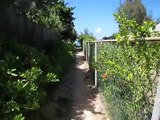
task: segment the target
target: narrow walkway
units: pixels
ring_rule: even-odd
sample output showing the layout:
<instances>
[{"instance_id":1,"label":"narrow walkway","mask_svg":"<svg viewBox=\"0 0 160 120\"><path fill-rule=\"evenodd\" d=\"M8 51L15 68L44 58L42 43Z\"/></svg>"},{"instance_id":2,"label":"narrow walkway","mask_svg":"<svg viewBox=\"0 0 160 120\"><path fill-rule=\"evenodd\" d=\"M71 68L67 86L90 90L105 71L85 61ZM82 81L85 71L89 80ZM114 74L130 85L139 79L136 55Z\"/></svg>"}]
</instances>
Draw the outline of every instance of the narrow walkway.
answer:
<instances>
[{"instance_id":1,"label":"narrow walkway","mask_svg":"<svg viewBox=\"0 0 160 120\"><path fill-rule=\"evenodd\" d=\"M36 111L33 111L29 117L28 120L110 120L110 119L106 117L104 108L101 101L100 96L97 89L93 87L93 82L90 77L90 74L88 70L88 65L85 59L83 52L78 52L76 55L75 62L73 66L72 66L64 77L64 80L56 86L50 86L48 90L48 96L46 101L44 105L42 105L40 109Z\"/></svg>"},{"instance_id":2,"label":"narrow walkway","mask_svg":"<svg viewBox=\"0 0 160 120\"><path fill-rule=\"evenodd\" d=\"M88 72L88 65L85 59L83 52L78 52L76 55L76 61L74 70L71 73L73 74L71 75L73 80L72 85L72 89L73 105L71 113L71 120L109 120L105 115L105 111L103 106L99 95L97 89L95 89L92 82L90 78L90 74Z\"/></svg>"}]
</instances>

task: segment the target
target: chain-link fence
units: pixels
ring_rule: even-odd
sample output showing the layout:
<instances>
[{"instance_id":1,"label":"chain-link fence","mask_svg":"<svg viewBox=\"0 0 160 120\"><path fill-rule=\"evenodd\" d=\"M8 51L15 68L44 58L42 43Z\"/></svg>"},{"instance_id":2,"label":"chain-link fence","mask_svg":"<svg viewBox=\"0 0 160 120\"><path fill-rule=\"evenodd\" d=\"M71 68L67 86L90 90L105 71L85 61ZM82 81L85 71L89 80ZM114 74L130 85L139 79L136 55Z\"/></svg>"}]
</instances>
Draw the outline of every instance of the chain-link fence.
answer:
<instances>
[{"instance_id":1,"label":"chain-link fence","mask_svg":"<svg viewBox=\"0 0 160 120\"><path fill-rule=\"evenodd\" d=\"M102 75L101 71L97 71L96 67L94 66L95 64L93 63L97 63L98 57L98 55L101 50L102 46L107 46L111 47L117 45L115 44L116 40L106 40L108 41L104 41L88 42L84 42L83 45L83 50L85 54L86 58L86 62L87 61L89 65L89 69L91 73L91 78L93 81L95 85L95 87L98 87L98 89L103 91L104 87L101 79L101 75ZM153 112L152 116L152 120L159 120L160 110L160 103L156 101L160 101L160 84L157 91L157 96L154 103L155 103ZM159 37L157 38L146 38L147 42L160 42L160 38Z\"/></svg>"}]
</instances>

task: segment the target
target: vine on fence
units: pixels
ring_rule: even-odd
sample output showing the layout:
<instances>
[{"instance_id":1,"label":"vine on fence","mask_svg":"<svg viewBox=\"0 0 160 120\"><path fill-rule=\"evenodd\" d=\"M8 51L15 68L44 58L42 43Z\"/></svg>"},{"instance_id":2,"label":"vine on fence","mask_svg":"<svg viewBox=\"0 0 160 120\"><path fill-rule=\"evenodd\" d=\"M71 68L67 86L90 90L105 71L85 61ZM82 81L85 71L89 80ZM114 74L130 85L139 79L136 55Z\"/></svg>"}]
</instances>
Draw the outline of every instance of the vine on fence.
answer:
<instances>
[{"instance_id":1,"label":"vine on fence","mask_svg":"<svg viewBox=\"0 0 160 120\"><path fill-rule=\"evenodd\" d=\"M150 32L154 27L154 23L150 21L145 21L141 26L137 24L135 20L129 20L116 14L114 16L119 24L119 28L120 28L119 32L116 36L117 40L116 44L100 45L100 51L98 57L98 62L95 64L100 73L104 92L107 100L110 104L110 112L113 119L118 120L150 120L154 99L156 83L155 79L158 72L159 67L160 53L160 43L147 43L144 38L150 36L151 32Z\"/></svg>"}]
</instances>

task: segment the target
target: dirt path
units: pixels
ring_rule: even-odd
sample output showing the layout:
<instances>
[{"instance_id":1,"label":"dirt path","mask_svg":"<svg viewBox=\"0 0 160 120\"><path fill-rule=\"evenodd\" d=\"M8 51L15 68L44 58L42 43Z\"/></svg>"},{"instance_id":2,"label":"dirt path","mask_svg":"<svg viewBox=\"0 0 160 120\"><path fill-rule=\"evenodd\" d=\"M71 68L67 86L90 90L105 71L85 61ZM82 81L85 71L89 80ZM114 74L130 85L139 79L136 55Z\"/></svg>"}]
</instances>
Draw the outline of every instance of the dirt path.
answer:
<instances>
[{"instance_id":1,"label":"dirt path","mask_svg":"<svg viewBox=\"0 0 160 120\"><path fill-rule=\"evenodd\" d=\"M110 119L106 117L104 108L103 107L98 90L94 88L93 83L94 82L90 79L90 75L88 69L88 65L85 59L83 52L78 52L76 55L74 66L72 66L70 70L67 73L64 78L64 80L56 86L50 86L48 90L48 96L44 105L42 105L40 109L32 112L29 117L28 120L110 120Z\"/></svg>"},{"instance_id":2,"label":"dirt path","mask_svg":"<svg viewBox=\"0 0 160 120\"><path fill-rule=\"evenodd\" d=\"M76 61L75 68L72 72L73 82L72 83L72 95L73 99L71 115L71 120L109 120L109 118L106 118L105 111L101 101L100 96L98 93L97 89L95 89L89 75L88 70L88 65L86 61L84 60L84 56L83 52L78 52L76 55Z\"/></svg>"}]
</instances>

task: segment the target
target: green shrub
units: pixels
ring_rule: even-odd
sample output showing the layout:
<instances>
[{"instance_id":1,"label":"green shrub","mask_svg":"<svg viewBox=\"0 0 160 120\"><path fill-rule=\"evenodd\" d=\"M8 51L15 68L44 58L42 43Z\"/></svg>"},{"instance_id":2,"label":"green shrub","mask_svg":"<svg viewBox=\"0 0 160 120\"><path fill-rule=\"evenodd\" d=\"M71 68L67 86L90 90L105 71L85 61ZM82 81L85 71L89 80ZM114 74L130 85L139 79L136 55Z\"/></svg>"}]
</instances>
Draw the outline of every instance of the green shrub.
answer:
<instances>
[{"instance_id":1,"label":"green shrub","mask_svg":"<svg viewBox=\"0 0 160 120\"><path fill-rule=\"evenodd\" d=\"M12 119L16 116L21 113L24 113L24 111L29 110L38 109L40 105L40 101L45 97L46 93L39 88L39 83L40 83L42 78L42 74L44 74L45 75L41 69L37 67L33 67L30 69L26 69L26 70L21 72L16 69L17 62L19 62L19 65L22 63L18 61L16 56L8 54L3 60L0 61L0 72L1 70L0 81L1 96L0 105L0 116L2 120ZM48 82L47 75L46 76L46 78L44 82ZM56 81L51 81L54 82Z\"/></svg>"},{"instance_id":2,"label":"green shrub","mask_svg":"<svg viewBox=\"0 0 160 120\"><path fill-rule=\"evenodd\" d=\"M59 50L56 50L55 54L46 54L45 50L37 50L36 48L29 46L20 44L11 39L8 39L8 38L4 36L0 36L0 45L1 49L0 54L1 54L0 61L0 112L0 119L3 120L24 120L26 115L29 111L38 109L40 106L44 101L46 94L47 94L44 88L50 83L54 83L59 81L59 77L63 71L67 68L70 63L73 56L73 52L72 45L62 43L63 46L60 47ZM56 69L61 66L61 69ZM43 84L43 89L42 87Z\"/></svg>"},{"instance_id":3,"label":"green shrub","mask_svg":"<svg viewBox=\"0 0 160 120\"><path fill-rule=\"evenodd\" d=\"M154 24L150 22L145 22L142 26L138 26L136 22L132 20L127 20L126 18L122 18L116 14L116 18L120 25L120 31L117 35L117 42L114 44L103 45L99 45L100 49L98 56L98 61L96 65L99 71L99 76L101 80L101 84L107 101L110 107L110 112L113 120L150 120L152 111L154 97L156 85L155 76L158 74L160 55L159 57L160 51L160 43L147 43L144 38L150 35L149 29Z\"/></svg>"}]
</instances>

